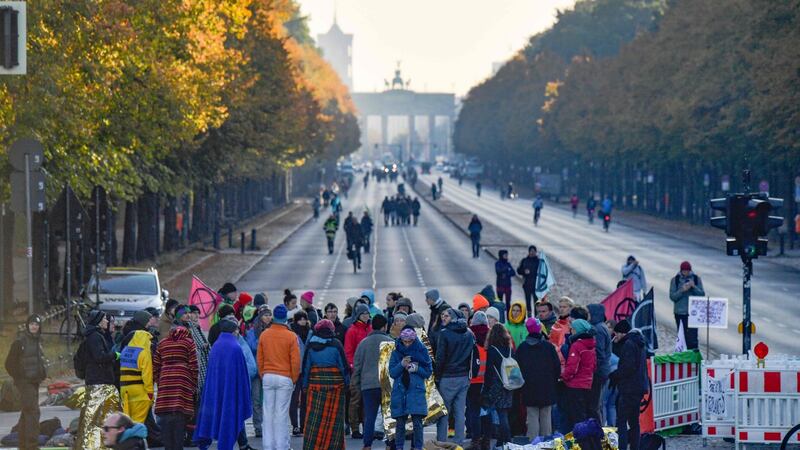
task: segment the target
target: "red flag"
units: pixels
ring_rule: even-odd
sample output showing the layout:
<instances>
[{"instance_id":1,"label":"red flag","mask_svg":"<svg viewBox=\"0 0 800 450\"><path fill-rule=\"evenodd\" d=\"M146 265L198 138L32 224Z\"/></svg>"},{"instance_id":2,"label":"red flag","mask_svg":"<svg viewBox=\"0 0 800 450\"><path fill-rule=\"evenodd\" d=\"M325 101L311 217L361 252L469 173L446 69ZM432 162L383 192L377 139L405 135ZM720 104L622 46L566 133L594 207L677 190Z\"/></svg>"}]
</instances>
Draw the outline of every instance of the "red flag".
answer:
<instances>
[{"instance_id":1,"label":"red flag","mask_svg":"<svg viewBox=\"0 0 800 450\"><path fill-rule=\"evenodd\" d=\"M601 302L605 307L606 317L618 321L629 318L638 305L634 299L633 284L633 280L629 279L619 287Z\"/></svg>"},{"instance_id":2,"label":"red flag","mask_svg":"<svg viewBox=\"0 0 800 450\"><path fill-rule=\"evenodd\" d=\"M208 332L209 326L209 322L215 311L222 299L218 293L206 285L197 277L193 275L188 304L197 306L200 311L200 317L199 322L202 329Z\"/></svg>"}]
</instances>

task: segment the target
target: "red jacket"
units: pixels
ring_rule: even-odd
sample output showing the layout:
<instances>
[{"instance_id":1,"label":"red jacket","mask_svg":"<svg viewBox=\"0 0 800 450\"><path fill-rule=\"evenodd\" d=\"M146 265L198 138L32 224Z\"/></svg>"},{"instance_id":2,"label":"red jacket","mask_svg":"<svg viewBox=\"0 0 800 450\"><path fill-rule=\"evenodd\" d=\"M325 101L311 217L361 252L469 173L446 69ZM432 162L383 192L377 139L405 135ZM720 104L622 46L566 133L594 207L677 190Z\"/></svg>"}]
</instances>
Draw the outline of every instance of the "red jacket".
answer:
<instances>
[{"instance_id":1,"label":"red jacket","mask_svg":"<svg viewBox=\"0 0 800 450\"><path fill-rule=\"evenodd\" d=\"M369 333L371 328L369 324L356 320L353 324L347 331L345 338L344 348L346 359L352 371L353 365L354 355L359 344Z\"/></svg>"},{"instance_id":2,"label":"red jacket","mask_svg":"<svg viewBox=\"0 0 800 450\"><path fill-rule=\"evenodd\" d=\"M571 342L567 359L562 372L561 377L567 387L579 389L591 389L596 363L595 338L592 336L584 334L578 336L575 340Z\"/></svg>"}]
</instances>

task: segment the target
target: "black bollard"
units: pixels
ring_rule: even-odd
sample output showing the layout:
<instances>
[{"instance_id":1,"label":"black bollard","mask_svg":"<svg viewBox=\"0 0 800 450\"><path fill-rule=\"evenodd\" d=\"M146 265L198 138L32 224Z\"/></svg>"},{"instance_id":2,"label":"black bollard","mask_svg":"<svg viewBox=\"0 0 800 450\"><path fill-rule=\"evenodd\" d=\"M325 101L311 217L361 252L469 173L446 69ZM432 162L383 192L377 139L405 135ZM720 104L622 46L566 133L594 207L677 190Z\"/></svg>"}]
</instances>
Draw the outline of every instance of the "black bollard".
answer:
<instances>
[{"instance_id":1,"label":"black bollard","mask_svg":"<svg viewBox=\"0 0 800 450\"><path fill-rule=\"evenodd\" d=\"M246 234L245 232L241 232L240 238L241 242L241 253L244 254L245 252L245 244Z\"/></svg>"},{"instance_id":2,"label":"black bollard","mask_svg":"<svg viewBox=\"0 0 800 450\"><path fill-rule=\"evenodd\" d=\"M257 232L255 228L251 230L251 237L250 250L254 252L257 248L257 240L256 235L257 237Z\"/></svg>"}]
</instances>

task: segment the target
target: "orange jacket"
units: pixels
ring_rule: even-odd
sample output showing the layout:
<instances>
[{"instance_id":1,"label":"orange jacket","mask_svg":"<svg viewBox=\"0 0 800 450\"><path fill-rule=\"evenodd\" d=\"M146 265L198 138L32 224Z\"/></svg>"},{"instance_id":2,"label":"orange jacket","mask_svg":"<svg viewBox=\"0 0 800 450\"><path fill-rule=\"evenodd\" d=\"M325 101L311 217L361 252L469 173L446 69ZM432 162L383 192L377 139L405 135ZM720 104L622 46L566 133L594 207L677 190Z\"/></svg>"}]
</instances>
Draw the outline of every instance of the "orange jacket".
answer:
<instances>
[{"instance_id":1,"label":"orange jacket","mask_svg":"<svg viewBox=\"0 0 800 450\"><path fill-rule=\"evenodd\" d=\"M563 367L565 361L560 350L565 341L565 335L569 333L570 329L569 320L559 318L553 325L550 331L549 338L550 341L555 347Z\"/></svg>"},{"instance_id":2,"label":"orange jacket","mask_svg":"<svg viewBox=\"0 0 800 450\"><path fill-rule=\"evenodd\" d=\"M301 365L300 352L297 335L286 326L282 324L274 323L262 333L258 341L257 361L260 375L262 376L267 373L279 375L291 378L296 383L300 375Z\"/></svg>"}]
</instances>

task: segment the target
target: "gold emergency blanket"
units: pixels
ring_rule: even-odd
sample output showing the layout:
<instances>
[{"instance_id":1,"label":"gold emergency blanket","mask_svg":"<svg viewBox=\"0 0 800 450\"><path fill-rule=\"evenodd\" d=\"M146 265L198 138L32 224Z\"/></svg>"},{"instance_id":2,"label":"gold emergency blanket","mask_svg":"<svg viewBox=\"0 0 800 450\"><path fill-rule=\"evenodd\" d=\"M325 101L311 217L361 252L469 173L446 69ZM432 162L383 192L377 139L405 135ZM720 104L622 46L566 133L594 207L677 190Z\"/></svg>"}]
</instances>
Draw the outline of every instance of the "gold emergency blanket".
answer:
<instances>
[{"instance_id":1,"label":"gold emergency blanket","mask_svg":"<svg viewBox=\"0 0 800 450\"><path fill-rule=\"evenodd\" d=\"M121 411L119 395L115 386L111 385L92 385L86 387L85 394L85 403L81 411L74 450L92 450L105 449L102 438L102 426L107 416L112 413Z\"/></svg>"},{"instance_id":2,"label":"gold emergency blanket","mask_svg":"<svg viewBox=\"0 0 800 450\"><path fill-rule=\"evenodd\" d=\"M85 399L86 389L83 385L75 390L76 391L65 400L64 405L73 410L77 410L82 408L84 404Z\"/></svg>"},{"instance_id":3,"label":"gold emergency blanket","mask_svg":"<svg viewBox=\"0 0 800 450\"><path fill-rule=\"evenodd\" d=\"M390 407L392 386L393 381L389 375L389 362L395 347L395 341L390 342L383 342L380 344L379 363L379 379L381 384L382 396L381 403L384 422L384 427L386 439L393 440L395 433L396 421L392 417ZM426 380L426 395L428 410L428 414L423 421L423 425L427 425L435 423L441 417L448 414L443 399L435 386L434 377L432 376ZM427 349L432 361L434 360L431 346L424 329L418 327L415 331ZM406 425L407 431L409 432L414 428L410 420Z\"/></svg>"},{"instance_id":4,"label":"gold emergency blanket","mask_svg":"<svg viewBox=\"0 0 800 450\"><path fill-rule=\"evenodd\" d=\"M526 450L581 450L581 446L575 442L572 432L562 438L558 438L548 441L526 446L511 444L505 445L511 450L523 449ZM603 427L604 435L602 442L603 450L618 450L618 440L617 429L612 427Z\"/></svg>"}]
</instances>

